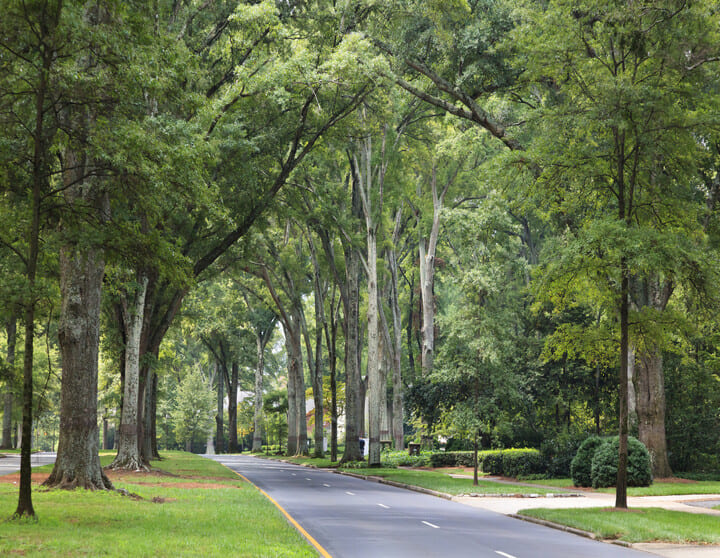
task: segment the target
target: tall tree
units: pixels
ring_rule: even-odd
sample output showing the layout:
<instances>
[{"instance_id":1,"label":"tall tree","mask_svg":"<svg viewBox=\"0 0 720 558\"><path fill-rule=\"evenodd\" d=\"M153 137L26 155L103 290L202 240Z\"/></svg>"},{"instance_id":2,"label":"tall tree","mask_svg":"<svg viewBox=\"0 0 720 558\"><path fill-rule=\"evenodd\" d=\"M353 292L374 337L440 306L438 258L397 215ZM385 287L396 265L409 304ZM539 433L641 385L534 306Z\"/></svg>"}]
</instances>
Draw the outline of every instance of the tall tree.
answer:
<instances>
[{"instance_id":1,"label":"tall tree","mask_svg":"<svg viewBox=\"0 0 720 558\"><path fill-rule=\"evenodd\" d=\"M566 304L593 283L601 289L597 299L614 315L618 343L620 436L616 507L627 508L626 488L628 387L628 353L631 334L651 347L663 337L651 324L661 322L656 311L633 312L630 295L633 280L657 277L674 282L696 272L701 268L698 209L692 202L692 163L701 147L693 134L705 125L694 117L706 102L695 81L701 78L709 46L695 30L713 27L702 5L677 2L647 5L621 3L601 4L591 0L581 4L558 1L544 9L526 13L528 23L522 27L525 72L535 86L541 82L550 85L534 103L540 105L533 153L542 170L538 184L544 188L545 196L556 201L553 211L564 223L562 259L549 265L554 301ZM577 273L571 292L566 279ZM550 127L556 132L551 139L547 134Z\"/></svg>"}]
</instances>

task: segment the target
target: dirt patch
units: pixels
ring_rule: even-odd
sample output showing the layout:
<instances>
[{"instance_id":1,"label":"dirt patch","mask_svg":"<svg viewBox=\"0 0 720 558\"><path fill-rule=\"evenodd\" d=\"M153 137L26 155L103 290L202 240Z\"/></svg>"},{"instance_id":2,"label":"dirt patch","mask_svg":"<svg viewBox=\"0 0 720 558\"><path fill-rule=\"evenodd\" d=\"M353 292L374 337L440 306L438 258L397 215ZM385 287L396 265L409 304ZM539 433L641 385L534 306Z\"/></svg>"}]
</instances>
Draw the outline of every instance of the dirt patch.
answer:
<instances>
[{"instance_id":1,"label":"dirt patch","mask_svg":"<svg viewBox=\"0 0 720 558\"><path fill-rule=\"evenodd\" d=\"M664 483L691 484L695 484L699 481L675 477L669 477L667 478L656 478L652 481L655 483L661 482Z\"/></svg>"},{"instance_id":2,"label":"dirt patch","mask_svg":"<svg viewBox=\"0 0 720 558\"><path fill-rule=\"evenodd\" d=\"M13 484L20 484L20 473L13 473L9 474L0 476L0 483ZM50 473L33 473L31 476L32 482L40 484L44 482L50 475Z\"/></svg>"}]
</instances>

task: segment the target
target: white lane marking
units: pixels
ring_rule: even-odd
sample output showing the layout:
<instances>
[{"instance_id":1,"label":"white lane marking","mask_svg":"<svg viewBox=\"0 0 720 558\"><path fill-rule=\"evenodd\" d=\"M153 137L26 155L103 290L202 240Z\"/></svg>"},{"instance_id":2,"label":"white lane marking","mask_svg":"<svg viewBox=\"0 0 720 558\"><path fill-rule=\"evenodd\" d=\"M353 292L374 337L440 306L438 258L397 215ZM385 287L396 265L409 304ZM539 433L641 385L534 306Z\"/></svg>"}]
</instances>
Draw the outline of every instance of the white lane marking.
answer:
<instances>
[{"instance_id":1,"label":"white lane marking","mask_svg":"<svg viewBox=\"0 0 720 558\"><path fill-rule=\"evenodd\" d=\"M323 486L326 487L331 487L331 485L324 483L323 482Z\"/></svg>"},{"instance_id":2,"label":"white lane marking","mask_svg":"<svg viewBox=\"0 0 720 558\"><path fill-rule=\"evenodd\" d=\"M305 480L310 481L311 481L311 478L306 477Z\"/></svg>"},{"instance_id":3,"label":"white lane marking","mask_svg":"<svg viewBox=\"0 0 720 558\"><path fill-rule=\"evenodd\" d=\"M297 476L296 473L292 473L292 476Z\"/></svg>"},{"instance_id":4,"label":"white lane marking","mask_svg":"<svg viewBox=\"0 0 720 558\"><path fill-rule=\"evenodd\" d=\"M346 494L353 496L355 495L354 493L347 491L346 490Z\"/></svg>"},{"instance_id":5,"label":"white lane marking","mask_svg":"<svg viewBox=\"0 0 720 558\"><path fill-rule=\"evenodd\" d=\"M377 505L385 509L390 509L390 507L381 503L378 503Z\"/></svg>"},{"instance_id":6,"label":"white lane marking","mask_svg":"<svg viewBox=\"0 0 720 558\"><path fill-rule=\"evenodd\" d=\"M426 521L422 521L422 523L430 527L438 529L440 527L438 526Z\"/></svg>"},{"instance_id":7,"label":"white lane marking","mask_svg":"<svg viewBox=\"0 0 720 558\"><path fill-rule=\"evenodd\" d=\"M514 556L501 551L495 551L495 553L506 558L517 558Z\"/></svg>"}]
</instances>

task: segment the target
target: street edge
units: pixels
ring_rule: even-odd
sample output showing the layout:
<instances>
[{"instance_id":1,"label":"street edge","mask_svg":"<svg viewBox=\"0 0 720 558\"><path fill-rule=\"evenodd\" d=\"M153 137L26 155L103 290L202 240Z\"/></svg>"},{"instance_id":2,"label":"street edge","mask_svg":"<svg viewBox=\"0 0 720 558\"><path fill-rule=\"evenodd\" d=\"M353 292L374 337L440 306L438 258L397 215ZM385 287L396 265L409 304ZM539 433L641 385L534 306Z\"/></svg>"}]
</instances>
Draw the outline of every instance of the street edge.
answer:
<instances>
[{"instance_id":1,"label":"street edge","mask_svg":"<svg viewBox=\"0 0 720 558\"><path fill-rule=\"evenodd\" d=\"M555 529L586 538L619 546L630 548L634 545L624 541L597 537L594 533L571 527L545 520L520 514L509 514L506 516L516 519Z\"/></svg>"},{"instance_id":2,"label":"street edge","mask_svg":"<svg viewBox=\"0 0 720 558\"><path fill-rule=\"evenodd\" d=\"M323 558L331 558L333 557L306 531L279 503L266 492L253 483L248 478L224 464L221 464L237 475L256 489L271 502L272 502L285 517L312 546L320 553Z\"/></svg>"}]
</instances>

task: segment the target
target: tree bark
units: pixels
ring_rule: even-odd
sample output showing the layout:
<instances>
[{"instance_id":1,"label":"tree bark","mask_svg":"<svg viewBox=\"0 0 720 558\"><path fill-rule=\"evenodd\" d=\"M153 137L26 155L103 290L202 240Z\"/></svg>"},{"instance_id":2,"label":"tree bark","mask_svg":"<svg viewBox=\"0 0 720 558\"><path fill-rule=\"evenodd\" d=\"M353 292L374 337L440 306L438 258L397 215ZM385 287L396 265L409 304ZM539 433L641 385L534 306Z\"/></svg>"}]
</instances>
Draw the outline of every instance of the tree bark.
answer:
<instances>
[{"instance_id":1,"label":"tree bark","mask_svg":"<svg viewBox=\"0 0 720 558\"><path fill-rule=\"evenodd\" d=\"M227 367L225 363L221 363L219 367L216 365L217 406L216 421L216 441L215 448L217 453L224 453L224 378L227 374Z\"/></svg>"},{"instance_id":2,"label":"tree bark","mask_svg":"<svg viewBox=\"0 0 720 558\"><path fill-rule=\"evenodd\" d=\"M9 375L5 387L5 392L3 395L3 412L2 441L0 445L0 449L12 449L12 417L14 394L15 370L15 359L17 335L17 321L16 312L13 310L6 324L7 345L6 362L8 367Z\"/></svg>"},{"instance_id":3,"label":"tree bark","mask_svg":"<svg viewBox=\"0 0 720 558\"><path fill-rule=\"evenodd\" d=\"M101 291L104 269L104 260L99 249L67 244L61 249L60 262L60 283L62 303L58 336L60 344L63 364L61 390L60 431L57 456L54 469L44 485L65 488L108 489L113 486L102 470L98 454L99 442L97 419L97 395L98 361Z\"/></svg>"},{"instance_id":4,"label":"tree bark","mask_svg":"<svg viewBox=\"0 0 720 558\"><path fill-rule=\"evenodd\" d=\"M227 449L228 453L238 453L240 450L238 443L237 430L237 395L238 387L239 367L236 361L231 363L231 372L230 381L228 387L228 447Z\"/></svg>"},{"instance_id":5,"label":"tree bark","mask_svg":"<svg viewBox=\"0 0 720 558\"><path fill-rule=\"evenodd\" d=\"M144 318L145 298L147 292L148 276L140 271L138 275L137 287L135 293L123 293L121 304L124 322L127 334L125 352L125 377L118 445L118 453L110 467L114 469L121 469L137 471L142 470L148 470L146 464L142 461L138 436L138 407L140 368L140 340Z\"/></svg>"},{"instance_id":6,"label":"tree bark","mask_svg":"<svg viewBox=\"0 0 720 558\"><path fill-rule=\"evenodd\" d=\"M297 420L298 415L297 406L297 397L296 393L297 387L296 378L297 374L296 370L299 365L298 360L298 356L294 348L291 338L291 333L289 330L289 326L283 323L285 337L286 351L288 360L287 365L288 416L287 451L288 455L295 455L299 453L298 427Z\"/></svg>"},{"instance_id":7,"label":"tree bark","mask_svg":"<svg viewBox=\"0 0 720 558\"><path fill-rule=\"evenodd\" d=\"M673 475L668 461L665 425L665 398L663 364L662 353L657 347L646 352L641 355L636 375L638 428L639 438L646 446L651 456L653 474L654 478L666 478Z\"/></svg>"},{"instance_id":8,"label":"tree bark","mask_svg":"<svg viewBox=\"0 0 720 558\"><path fill-rule=\"evenodd\" d=\"M255 373L254 392L254 430L253 437L252 452L262 452L263 428L263 414L262 410L263 400L264 353L264 347L262 344L261 337L256 332L256 349L257 357Z\"/></svg>"}]
</instances>

